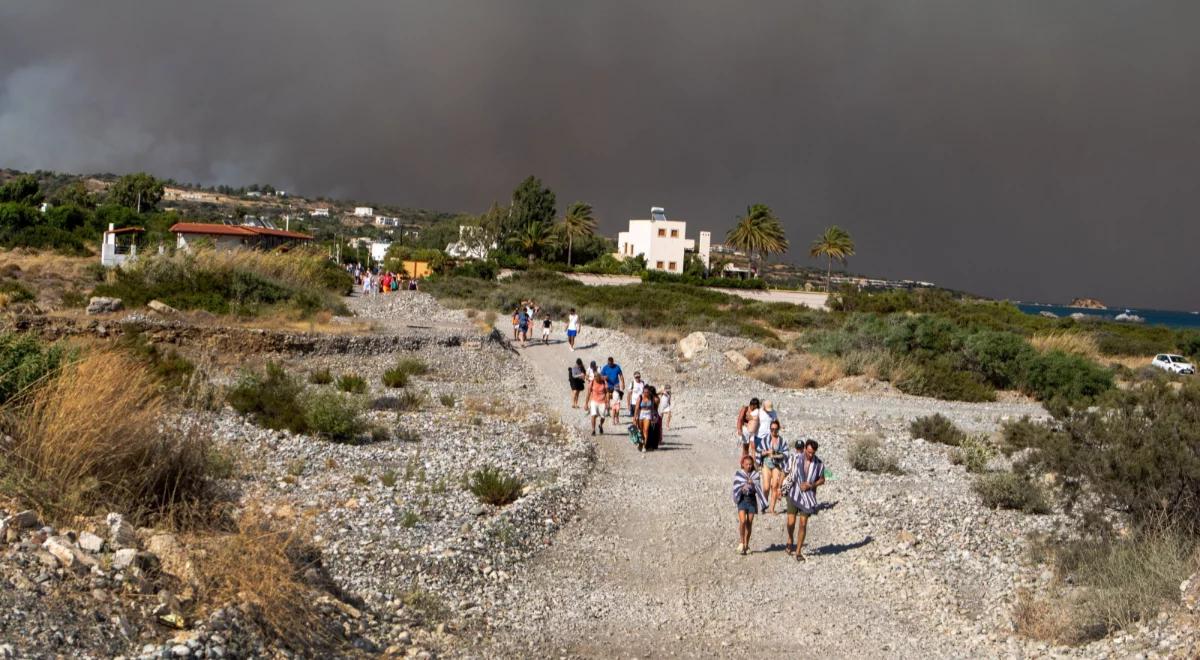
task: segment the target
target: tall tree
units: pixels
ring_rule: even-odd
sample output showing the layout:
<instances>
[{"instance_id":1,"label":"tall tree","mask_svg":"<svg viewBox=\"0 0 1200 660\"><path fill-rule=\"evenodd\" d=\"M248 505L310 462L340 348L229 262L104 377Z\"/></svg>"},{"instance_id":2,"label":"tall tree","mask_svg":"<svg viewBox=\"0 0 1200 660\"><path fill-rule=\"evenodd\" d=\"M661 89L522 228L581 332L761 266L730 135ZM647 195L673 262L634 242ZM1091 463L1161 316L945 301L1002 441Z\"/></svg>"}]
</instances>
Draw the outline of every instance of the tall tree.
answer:
<instances>
[{"instance_id":1,"label":"tall tree","mask_svg":"<svg viewBox=\"0 0 1200 660\"><path fill-rule=\"evenodd\" d=\"M505 238L513 234L525 232L530 223L542 225L545 230L549 230L557 213L555 194L550 189L543 186L540 179L530 175L514 190L511 207L503 228Z\"/></svg>"},{"instance_id":2,"label":"tall tree","mask_svg":"<svg viewBox=\"0 0 1200 660\"><path fill-rule=\"evenodd\" d=\"M51 195L50 202L56 206L73 205L81 208L90 209L96 206L95 196L88 191L86 185L81 181L75 181L60 188Z\"/></svg>"},{"instance_id":3,"label":"tall tree","mask_svg":"<svg viewBox=\"0 0 1200 660\"><path fill-rule=\"evenodd\" d=\"M759 260L759 275L761 276L763 264L770 255L786 252L789 245L782 224L769 207L764 204L753 204L747 208L747 213L727 232L726 241L729 245L747 252L752 261L757 254Z\"/></svg>"},{"instance_id":4,"label":"tall tree","mask_svg":"<svg viewBox=\"0 0 1200 660\"><path fill-rule=\"evenodd\" d=\"M164 186L162 182L147 173L140 172L123 176L109 189L109 199L115 203L134 210L140 214L144 211L153 210L164 194Z\"/></svg>"},{"instance_id":5,"label":"tall tree","mask_svg":"<svg viewBox=\"0 0 1200 660\"><path fill-rule=\"evenodd\" d=\"M557 242L552 226L546 223L530 222L520 231L510 236L507 241L509 245L527 255L530 264L534 263L536 257L555 247Z\"/></svg>"},{"instance_id":6,"label":"tall tree","mask_svg":"<svg viewBox=\"0 0 1200 660\"><path fill-rule=\"evenodd\" d=\"M39 204L43 198L37 179L31 175L26 174L15 177L0 187L0 202L13 202L33 206Z\"/></svg>"},{"instance_id":7,"label":"tall tree","mask_svg":"<svg viewBox=\"0 0 1200 660\"><path fill-rule=\"evenodd\" d=\"M560 226L560 231L567 241L567 265L572 266L572 253L575 238L594 236L596 228L596 222L591 205L577 200L569 206Z\"/></svg>"},{"instance_id":8,"label":"tall tree","mask_svg":"<svg viewBox=\"0 0 1200 660\"><path fill-rule=\"evenodd\" d=\"M811 257L827 257L827 270L826 293L831 291L831 276L832 264L835 259L845 265L849 257L855 255L855 246L852 237L843 229L835 225L827 228L819 238L813 242L810 251Z\"/></svg>"}]
</instances>

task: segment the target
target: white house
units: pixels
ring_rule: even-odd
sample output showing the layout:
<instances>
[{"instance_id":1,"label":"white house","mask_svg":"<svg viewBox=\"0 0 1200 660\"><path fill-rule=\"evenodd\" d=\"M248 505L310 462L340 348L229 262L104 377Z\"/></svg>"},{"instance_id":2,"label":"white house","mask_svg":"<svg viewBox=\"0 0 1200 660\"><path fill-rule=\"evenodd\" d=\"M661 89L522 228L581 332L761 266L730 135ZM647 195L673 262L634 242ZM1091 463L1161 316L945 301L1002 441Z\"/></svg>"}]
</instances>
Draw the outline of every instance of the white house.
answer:
<instances>
[{"instance_id":1,"label":"white house","mask_svg":"<svg viewBox=\"0 0 1200 660\"><path fill-rule=\"evenodd\" d=\"M317 217L330 217L330 211L328 207L319 207L317 208L313 208L309 213L310 216Z\"/></svg>"},{"instance_id":2,"label":"white house","mask_svg":"<svg viewBox=\"0 0 1200 660\"><path fill-rule=\"evenodd\" d=\"M145 230L140 227L127 227L116 230L111 222L104 234L101 248L101 264L106 267L115 267L124 265L128 261L136 259L138 250L137 239Z\"/></svg>"},{"instance_id":3,"label":"white house","mask_svg":"<svg viewBox=\"0 0 1200 660\"><path fill-rule=\"evenodd\" d=\"M374 224L383 227L395 227L399 226L400 222L399 218L395 217L381 216L376 216L374 219Z\"/></svg>"},{"instance_id":4,"label":"white house","mask_svg":"<svg viewBox=\"0 0 1200 660\"><path fill-rule=\"evenodd\" d=\"M382 263L391 244L390 242L385 242L373 241L370 245L370 256L373 262L378 263Z\"/></svg>"},{"instance_id":5,"label":"white house","mask_svg":"<svg viewBox=\"0 0 1200 660\"><path fill-rule=\"evenodd\" d=\"M353 214L358 217L370 217L374 216L374 211L373 207L355 207Z\"/></svg>"},{"instance_id":6,"label":"white house","mask_svg":"<svg viewBox=\"0 0 1200 660\"><path fill-rule=\"evenodd\" d=\"M459 225L459 241L448 244L445 251L449 257L461 259L477 259L482 260L487 259L490 252L498 247L496 242L492 241L489 247L486 243L486 239L480 227L471 225Z\"/></svg>"},{"instance_id":7,"label":"white house","mask_svg":"<svg viewBox=\"0 0 1200 660\"><path fill-rule=\"evenodd\" d=\"M668 220L663 207L651 207L651 219L630 219L628 231L619 233L617 242L618 250L616 257L621 259L643 255L646 260L647 268L679 274L683 272L686 251L694 251L707 268L709 261L710 232L701 232L699 250L695 240L686 237L686 221Z\"/></svg>"}]
</instances>

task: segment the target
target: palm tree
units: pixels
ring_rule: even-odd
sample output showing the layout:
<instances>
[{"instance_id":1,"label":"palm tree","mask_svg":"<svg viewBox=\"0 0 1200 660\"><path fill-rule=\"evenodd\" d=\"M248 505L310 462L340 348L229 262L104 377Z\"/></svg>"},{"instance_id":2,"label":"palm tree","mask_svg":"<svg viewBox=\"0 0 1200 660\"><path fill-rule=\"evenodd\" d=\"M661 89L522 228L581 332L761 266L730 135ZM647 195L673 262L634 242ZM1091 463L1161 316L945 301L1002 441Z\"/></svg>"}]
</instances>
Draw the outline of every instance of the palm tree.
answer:
<instances>
[{"instance_id":1,"label":"palm tree","mask_svg":"<svg viewBox=\"0 0 1200 660\"><path fill-rule=\"evenodd\" d=\"M577 200L569 206L566 213L559 226L560 233L566 238L568 250L567 261L568 266L572 266L572 252L574 237L589 237L595 235L596 221L593 215L593 210L591 205Z\"/></svg>"},{"instance_id":2,"label":"palm tree","mask_svg":"<svg viewBox=\"0 0 1200 660\"><path fill-rule=\"evenodd\" d=\"M527 254L529 262L532 266L536 256L556 246L557 242L552 227L545 223L536 221L529 223L508 239L509 244Z\"/></svg>"},{"instance_id":3,"label":"palm tree","mask_svg":"<svg viewBox=\"0 0 1200 660\"><path fill-rule=\"evenodd\" d=\"M809 254L814 257L824 257L828 258L826 292L831 292L831 275L832 263L835 259L845 265L848 257L855 255L854 241L846 231L838 226L834 225L827 228L819 238L813 242Z\"/></svg>"},{"instance_id":4,"label":"palm tree","mask_svg":"<svg viewBox=\"0 0 1200 660\"><path fill-rule=\"evenodd\" d=\"M788 242L782 224L769 207L763 204L753 204L747 208L746 216L740 217L734 227L727 233L726 242L733 247L746 251L752 260L757 253L759 257L759 272L761 277L762 266L770 254L783 253L788 249Z\"/></svg>"}]
</instances>

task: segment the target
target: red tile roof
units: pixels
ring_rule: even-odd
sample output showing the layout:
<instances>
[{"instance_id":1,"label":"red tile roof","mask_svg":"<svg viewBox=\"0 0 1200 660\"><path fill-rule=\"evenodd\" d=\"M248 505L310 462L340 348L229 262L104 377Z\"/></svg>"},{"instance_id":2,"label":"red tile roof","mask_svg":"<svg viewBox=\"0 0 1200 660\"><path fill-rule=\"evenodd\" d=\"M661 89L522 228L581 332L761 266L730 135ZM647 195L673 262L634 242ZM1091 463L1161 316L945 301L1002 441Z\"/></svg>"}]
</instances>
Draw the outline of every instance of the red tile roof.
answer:
<instances>
[{"instance_id":1,"label":"red tile roof","mask_svg":"<svg viewBox=\"0 0 1200 660\"><path fill-rule=\"evenodd\" d=\"M107 230L105 233L117 234L121 234L143 232L147 231L141 227L125 227L111 230Z\"/></svg>"},{"instance_id":2,"label":"red tile roof","mask_svg":"<svg viewBox=\"0 0 1200 660\"><path fill-rule=\"evenodd\" d=\"M173 233L212 235L251 236L262 235L303 240L311 240L312 236L298 232L257 227L225 225L202 223L184 223L177 223L169 229Z\"/></svg>"}]
</instances>

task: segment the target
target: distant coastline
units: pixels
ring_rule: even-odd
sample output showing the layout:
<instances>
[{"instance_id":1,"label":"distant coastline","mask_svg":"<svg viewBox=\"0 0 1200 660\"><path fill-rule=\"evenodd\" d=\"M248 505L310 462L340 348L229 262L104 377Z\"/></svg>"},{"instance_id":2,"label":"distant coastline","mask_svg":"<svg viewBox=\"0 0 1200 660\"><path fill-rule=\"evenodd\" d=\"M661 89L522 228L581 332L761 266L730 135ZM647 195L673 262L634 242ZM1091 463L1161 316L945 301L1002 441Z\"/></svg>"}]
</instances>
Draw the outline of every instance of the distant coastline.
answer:
<instances>
[{"instance_id":1,"label":"distant coastline","mask_svg":"<svg viewBox=\"0 0 1200 660\"><path fill-rule=\"evenodd\" d=\"M1135 308L1100 308L1044 303L1013 301L1022 312L1033 315L1051 315L1062 318L1074 318L1078 320L1105 321L1117 323L1124 323L1116 317L1127 313L1144 319L1144 324L1177 328L1200 328L1200 314L1190 311L1162 310Z\"/></svg>"}]
</instances>

